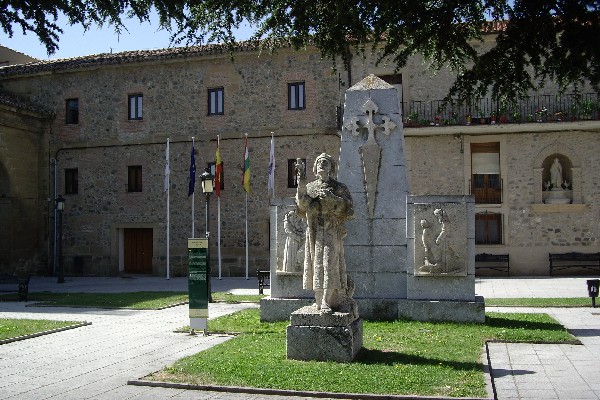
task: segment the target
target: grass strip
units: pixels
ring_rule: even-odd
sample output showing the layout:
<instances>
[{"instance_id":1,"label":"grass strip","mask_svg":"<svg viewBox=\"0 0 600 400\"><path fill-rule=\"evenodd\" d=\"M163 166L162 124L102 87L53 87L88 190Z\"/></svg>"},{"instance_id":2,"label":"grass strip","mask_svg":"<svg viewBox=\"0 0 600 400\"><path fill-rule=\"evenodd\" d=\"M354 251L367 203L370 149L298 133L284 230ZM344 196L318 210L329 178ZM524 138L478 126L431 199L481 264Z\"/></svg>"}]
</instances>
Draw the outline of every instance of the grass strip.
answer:
<instances>
[{"instance_id":1,"label":"grass strip","mask_svg":"<svg viewBox=\"0 0 600 400\"><path fill-rule=\"evenodd\" d=\"M58 307L83 307L104 308L151 309L161 309L188 302L188 294L181 292L139 292L117 293L54 293L36 292L29 295L27 300L37 302L36 305Z\"/></svg>"},{"instance_id":2,"label":"grass strip","mask_svg":"<svg viewBox=\"0 0 600 400\"><path fill-rule=\"evenodd\" d=\"M80 322L72 321L35 320L29 319L16 319L0 318L0 342L20 337L33 335L48 331L51 331L81 324Z\"/></svg>"},{"instance_id":3,"label":"grass strip","mask_svg":"<svg viewBox=\"0 0 600 400\"><path fill-rule=\"evenodd\" d=\"M262 298L266 297L266 295L245 295L233 294L229 292L213 292L212 297L213 301L218 302L236 303L245 302L259 303Z\"/></svg>"},{"instance_id":4,"label":"grass strip","mask_svg":"<svg viewBox=\"0 0 600 400\"><path fill-rule=\"evenodd\" d=\"M577 298L485 298L485 305L487 306L536 307L591 307L591 299L587 297L581 297Z\"/></svg>"},{"instance_id":5,"label":"grass strip","mask_svg":"<svg viewBox=\"0 0 600 400\"><path fill-rule=\"evenodd\" d=\"M136 309L162 309L185 303L189 301L187 292L139 292L117 293L60 293L38 292L28 294L28 301L36 302L38 306L67 307L119 308ZM266 297L263 295L242 295L232 294L228 292L212 292L213 301L218 302L236 303L247 302L259 303L261 298ZM18 301L18 297L7 295L0 295L0 300L5 301L9 300Z\"/></svg>"},{"instance_id":6,"label":"grass strip","mask_svg":"<svg viewBox=\"0 0 600 400\"><path fill-rule=\"evenodd\" d=\"M552 342L569 341L575 339L562 326L546 314L518 314L488 313L484 324L432 323L401 320L390 322L364 322L363 349L353 363L318 362L314 361L304 362L286 359L285 328L289 322L260 323L258 310L250 309L209 321L209 331L244 333L224 343L181 360L146 379L203 385L221 385L311 391L459 397L486 397L486 388L481 357L485 340Z\"/></svg>"}]
</instances>

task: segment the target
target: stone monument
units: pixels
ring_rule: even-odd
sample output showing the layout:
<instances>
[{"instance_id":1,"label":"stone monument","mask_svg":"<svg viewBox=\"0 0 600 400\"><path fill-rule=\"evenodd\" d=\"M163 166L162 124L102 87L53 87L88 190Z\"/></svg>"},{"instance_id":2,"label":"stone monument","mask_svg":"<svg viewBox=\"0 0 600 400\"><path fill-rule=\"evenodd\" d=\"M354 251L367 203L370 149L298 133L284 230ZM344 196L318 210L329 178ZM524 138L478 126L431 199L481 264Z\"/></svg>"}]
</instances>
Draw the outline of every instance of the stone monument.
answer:
<instances>
[{"instance_id":1,"label":"stone monument","mask_svg":"<svg viewBox=\"0 0 600 400\"><path fill-rule=\"evenodd\" d=\"M354 283L354 298L363 319L391 320L403 317L419 320L484 322L484 299L475 295L474 240L474 199L469 196L409 196L402 118L396 89L374 75L369 75L346 91L340 149L338 180L346 185L353 202L354 218L346 222L347 237L343 240L347 274ZM261 300L261 320L287 320L295 310L313 303L311 291L303 288L301 273L272 273L281 268L285 239L283 224L285 214L296 207L294 199L280 199L271 203L272 256L271 261L271 297Z\"/></svg>"},{"instance_id":2,"label":"stone monument","mask_svg":"<svg viewBox=\"0 0 600 400\"><path fill-rule=\"evenodd\" d=\"M313 291L315 301L313 305L300 308L291 314L290 324L287 328L287 357L291 359L347 362L352 361L362 346L362 321L359 317L357 308L353 298L354 290L354 282L347 276L343 242L346 235L345 222L353 217L353 201L346 185L334 179L336 162L328 154L322 153L316 158L313 169L316 179L307 184L301 166L297 166L298 176L298 185L296 199L297 213L307 220L303 269L303 289Z\"/></svg>"}]
</instances>

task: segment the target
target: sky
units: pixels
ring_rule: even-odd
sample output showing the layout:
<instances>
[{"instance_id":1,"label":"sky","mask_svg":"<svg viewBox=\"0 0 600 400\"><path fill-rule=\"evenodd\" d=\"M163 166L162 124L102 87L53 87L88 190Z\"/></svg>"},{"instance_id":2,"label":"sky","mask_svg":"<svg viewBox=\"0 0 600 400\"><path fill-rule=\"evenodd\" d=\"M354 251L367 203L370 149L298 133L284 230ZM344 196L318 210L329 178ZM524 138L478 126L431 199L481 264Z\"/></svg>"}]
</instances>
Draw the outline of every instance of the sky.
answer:
<instances>
[{"instance_id":1,"label":"sky","mask_svg":"<svg viewBox=\"0 0 600 400\"><path fill-rule=\"evenodd\" d=\"M143 50L160 49L170 47L170 35L167 31L158 29L158 17L155 13L149 22L140 23L137 19L123 20L128 31L123 31L120 36L115 33L113 27L107 25L101 28L93 26L86 32L80 25L71 26L66 22L66 18L60 18L58 23L64 32L59 38L59 49L53 54L48 56L45 46L40 42L36 35L28 31L27 35L22 34L18 27L13 27L13 37L9 38L2 32L0 36L0 45L1 45L41 60L68 58L103 53L117 52L133 50ZM250 35L250 28L243 28L236 35L236 40L246 40Z\"/></svg>"}]
</instances>

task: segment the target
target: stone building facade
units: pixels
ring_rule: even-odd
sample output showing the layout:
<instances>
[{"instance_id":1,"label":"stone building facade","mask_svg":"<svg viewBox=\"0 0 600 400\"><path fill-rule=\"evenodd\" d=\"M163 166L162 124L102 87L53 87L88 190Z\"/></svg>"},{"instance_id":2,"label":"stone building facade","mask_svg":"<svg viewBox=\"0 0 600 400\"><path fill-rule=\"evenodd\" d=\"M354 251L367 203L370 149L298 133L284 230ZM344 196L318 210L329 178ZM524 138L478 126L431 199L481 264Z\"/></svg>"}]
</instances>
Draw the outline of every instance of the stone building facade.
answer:
<instances>
[{"instance_id":1,"label":"stone building facade","mask_svg":"<svg viewBox=\"0 0 600 400\"><path fill-rule=\"evenodd\" d=\"M0 90L48 112L30 118L40 125L36 147L15 144L22 154L37 159L36 211L32 226L42 226L35 248L36 259L53 263L53 203L44 201L62 193L66 200L64 215L64 263L67 274L108 276L142 273L164 275L166 266L166 196L163 186L166 141L170 139L170 262L172 275L185 275L187 263L187 238L192 236L192 202L188 194L191 141L195 139L197 177L209 162L214 162L217 137L224 166L224 187L220 198L222 276L243 276L245 264L245 194L241 182L245 134L248 135L252 186L247 198L249 261L250 274L269 267L269 196L267 188L270 139L274 135L276 163L275 197L294 196L290 159L303 158L309 167L322 151L338 156L340 139L338 121L346 89L372 72L397 86L404 102L441 99L450 85L451 73L444 70L432 78L418 56L399 72L375 64L371 59L354 58L351 71L333 70L331 60L322 60L318 51L310 47L298 52L282 46L274 54L262 51L254 44L240 42L232 57L219 45L97 55L65 60L37 62L0 68ZM476 252L511 253L511 274L547 274L548 251L598 251L600 195L596 173L600 147L598 121L583 122L406 128L405 133L412 195L462 195L472 193L472 151L479 152L478 144L488 144L497 155L502 187L500 203L476 205L478 212L500 214L500 243L479 245ZM543 181L548 172L547 159L558 154L570 172L572 204L544 204ZM196 238L205 234L205 200L198 181L194 196ZM215 194L209 198L212 266L216 265L217 200ZM0 172L10 167L15 149L0 154ZM12 189L21 177L8 172L1 182ZM16 258L0 262L6 271L14 267ZM0 121L0 138L6 137L8 121ZM222 96L223 104L210 103L211 95Z\"/></svg>"}]
</instances>

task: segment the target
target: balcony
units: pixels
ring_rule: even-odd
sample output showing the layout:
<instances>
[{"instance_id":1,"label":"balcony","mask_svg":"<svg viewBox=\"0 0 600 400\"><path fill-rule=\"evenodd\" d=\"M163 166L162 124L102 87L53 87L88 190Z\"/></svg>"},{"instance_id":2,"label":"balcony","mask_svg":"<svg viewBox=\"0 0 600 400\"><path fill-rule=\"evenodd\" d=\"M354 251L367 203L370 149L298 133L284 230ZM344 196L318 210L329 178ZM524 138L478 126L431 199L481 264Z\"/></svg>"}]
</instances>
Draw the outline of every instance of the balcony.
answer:
<instances>
[{"instance_id":1,"label":"balcony","mask_svg":"<svg viewBox=\"0 0 600 400\"><path fill-rule=\"evenodd\" d=\"M470 104L459 103L451 104L445 104L442 100L402 102L402 109L404 127L445 126L460 125L513 124L551 122L559 122L600 119L600 95L596 93L549 95L538 95L525 97L514 101L507 106L500 105L498 101L490 98L482 98Z\"/></svg>"}]
</instances>

